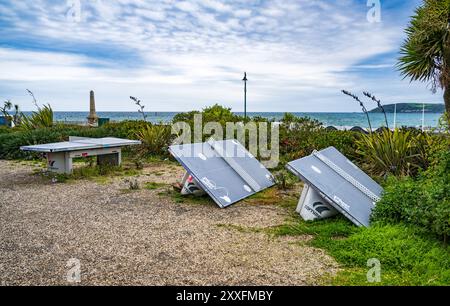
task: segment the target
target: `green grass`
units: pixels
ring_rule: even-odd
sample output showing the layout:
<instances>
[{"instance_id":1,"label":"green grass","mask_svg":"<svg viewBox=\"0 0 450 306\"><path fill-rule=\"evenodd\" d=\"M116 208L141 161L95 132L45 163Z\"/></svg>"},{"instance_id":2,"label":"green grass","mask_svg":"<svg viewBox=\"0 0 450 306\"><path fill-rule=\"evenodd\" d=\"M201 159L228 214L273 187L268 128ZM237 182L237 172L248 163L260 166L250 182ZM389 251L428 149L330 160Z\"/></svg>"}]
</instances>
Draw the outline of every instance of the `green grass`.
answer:
<instances>
[{"instance_id":1,"label":"green grass","mask_svg":"<svg viewBox=\"0 0 450 306\"><path fill-rule=\"evenodd\" d=\"M158 193L158 195L166 197L168 197L174 201L176 203L184 203L197 205L201 205L214 204L214 202L209 196L205 195L205 196L183 195L178 191L170 187L168 187L165 191Z\"/></svg>"},{"instance_id":2,"label":"green grass","mask_svg":"<svg viewBox=\"0 0 450 306\"><path fill-rule=\"evenodd\" d=\"M269 232L275 235L313 235L313 239L308 242L309 245L325 250L345 268L332 279L323 279L324 284L343 285L450 285L450 249L435 238L414 227L401 224L391 225L375 224L369 228L358 228L342 217L322 221L312 222L297 221L293 222L269 229ZM381 263L381 283L368 283L366 274L371 267L367 267L367 261L372 258L377 258Z\"/></svg>"},{"instance_id":3,"label":"green grass","mask_svg":"<svg viewBox=\"0 0 450 306\"><path fill-rule=\"evenodd\" d=\"M147 182L144 187L149 190L155 190L165 187L169 186L168 185L163 183L153 182Z\"/></svg>"}]
</instances>

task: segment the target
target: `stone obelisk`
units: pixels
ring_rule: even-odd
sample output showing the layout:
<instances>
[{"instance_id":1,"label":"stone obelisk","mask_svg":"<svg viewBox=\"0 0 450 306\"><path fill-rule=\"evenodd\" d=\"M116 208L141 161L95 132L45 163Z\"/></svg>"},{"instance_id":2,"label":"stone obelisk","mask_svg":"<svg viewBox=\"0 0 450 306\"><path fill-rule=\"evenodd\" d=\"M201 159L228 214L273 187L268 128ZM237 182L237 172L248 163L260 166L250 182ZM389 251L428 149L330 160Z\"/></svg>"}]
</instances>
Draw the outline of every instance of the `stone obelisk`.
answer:
<instances>
[{"instance_id":1,"label":"stone obelisk","mask_svg":"<svg viewBox=\"0 0 450 306\"><path fill-rule=\"evenodd\" d=\"M96 113L95 100L95 98L94 91L90 91L90 112L87 118L88 120L88 125L93 126L98 122L98 117Z\"/></svg>"}]
</instances>

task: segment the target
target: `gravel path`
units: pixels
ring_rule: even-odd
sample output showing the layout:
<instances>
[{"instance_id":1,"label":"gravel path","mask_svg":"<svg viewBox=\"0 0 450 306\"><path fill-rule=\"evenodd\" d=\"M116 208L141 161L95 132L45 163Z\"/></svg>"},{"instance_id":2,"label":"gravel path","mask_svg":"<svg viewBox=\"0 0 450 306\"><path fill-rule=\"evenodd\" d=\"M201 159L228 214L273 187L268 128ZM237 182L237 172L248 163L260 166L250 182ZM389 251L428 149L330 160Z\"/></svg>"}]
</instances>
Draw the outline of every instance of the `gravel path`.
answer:
<instances>
[{"instance_id":1,"label":"gravel path","mask_svg":"<svg viewBox=\"0 0 450 306\"><path fill-rule=\"evenodd\" d=\"M81 263L81 285L313 285L325 274L337 272L337 264L320 250L294 243L304 238L274 238L262 232L240 231L222 224L246 227L267 227L281 224L289 214L286 208L272 205L249 205L242 202L222 211L213 204L176 203L169 197L160 195L161 191L143 189L131 192L124 191L127 186L123 178L116 178L107 183L96 183L92 181L79 181L71 183L53 184L32 173L33 166L7 161L0 161L0 285L71 285L67 280L68 260L75 257ZM137 178L141 183L150 182L175 183L182 174L182 169L176 166L159 165L146 168Z\"/></svg>"}]
</instances>

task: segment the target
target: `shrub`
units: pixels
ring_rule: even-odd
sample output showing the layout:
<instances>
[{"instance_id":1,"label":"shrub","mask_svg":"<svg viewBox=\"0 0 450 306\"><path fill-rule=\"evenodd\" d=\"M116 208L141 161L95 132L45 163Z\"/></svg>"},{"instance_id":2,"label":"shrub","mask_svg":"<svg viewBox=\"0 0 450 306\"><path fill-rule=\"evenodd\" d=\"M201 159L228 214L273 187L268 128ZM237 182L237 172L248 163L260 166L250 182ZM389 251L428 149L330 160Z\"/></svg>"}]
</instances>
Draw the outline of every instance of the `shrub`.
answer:
<instances>
[{"instance_id":1,"label":"shrub","mask_svg":"<svg viewBox=\"0 0 450 306\"><path fill-rule=\"evenodd\" d=\"M26 130L31 130L41 128L45 128L53 126L53 111L50 105L44 105L43 108L39 108L38 111L34 111L31 116L26 116L22 114L20 122L20 128Z\"/></svg>"},{"instance_id":2,"label":"shrub","mask_svg":"<svg viewBox=\"0 0 450 306\"><path fill-rule=\"evenodd\" d=\"M372 220L393 223L401 221L419 226L425 230L441 237L445 242L450 234L450 151L445 149L427 171L423 172L416 178L390 178L387 183L382 199L377 203L372 216Z\"/></svg>"},{"instance_id":3,"label":"shrub","mask_svg":"<svg viewBox=\"0 0 450 306\"><path fill-rule=\"evenodd\" d=\"M116 137L130 139L138 139L138 133L144 129L152 125L152 123L141 120L129 120L125 121L105 124L102 128L107 130L110 135L114 135Z\"/></svg>"},{"instance_id":4,"label":"shrub","mask_svg":"<svg viewBox=\"0 0 450 306\"><path fill-rule=\"evenodd\" d=\"M295 184L298 180L297 177L292 174L283 168L282 170L278 171L274 174L275 181L277 188L281 190L285 190L292 189Z\"/></svg>"},{"instance_id":5,"label":"shrub","mask_svg":"<svg viewBox=\"0 0 450 306\"><path fill-rule=\"evenodd\" d=\"M224 135L222 136L229 138L233 138L234 135L225 135L227 122L235 123L240 122L244 122L244 118L240 116L233 114L230 108L226 108L216 104L212 106L205 108L201 111L193 111L185 113L180 113L174 116L172 122L175 123L182 122L186 123L190 126L191 130L191 142L195 142L194 135L194 115L202 115L202 131L206 124L211 122L215 122L219 123L223 130ZM202 133L202 141L209 140L210 136ZM245 138L248 140L248 137Z\"/></svg>"},{"instance_id":6,"label":"shrub","mask_svg":"<svg viewBox=\"0 0 450 306\"><path fill-rule=\"evenodd\" d=\"M185 113L180 113L174 116L173 123L180 122L185 122L189 124L193 129L194 117L197 114L202 114L202 119L204 124L210 122L218 122L224 127L227 122L243 122L244 118L233 113L230 108L226 108L217 104L213 105L214 106L204 108L201 112L197 111L193 111Z\"/></svg>"},{"instance_id":7,"label":"shrub","mask_svg":"<svg viewBox=\"0 0 450 306\"><path fill-rule=\"evenodd\" d=\"M149 125L144 128L139 132L137 134L138 139L142 142L141 150L141 154L146 155L155 155L164 156L168 155L168 147L172 141L171 127L166 125Z\"/></svg>"},{"instance_id":8,"label":"shrub","mask_svg":"<svg viewBox=\"0 0 450 306\"><path fill-rule=\"evenodd\" d=\"M356 141L358 159L363 168L370 174L377 177L387 177L388 175L401 176L415 176L419 170L428 168L430 158L438 151L442 150L446 142L445 138L435 135L431 135L414 130L397 130L393 131L385 129L379 133L374 133L370 135L361 135L360 139Z\"/></svg>"},{"instance_id":9,"label":"shrub","mask_svg":"<svg viewBox=\"0 0 450 306\"><path fill-rule=\"evenodd\" d=\"M30 130L20 130L5 134L0 134L0 158L5 159L30 158L34 158L40 155L34 153L24 152L20 150L21 146L58 142L68 140L69 136L91 137L96 138L112 136L107 129L99 128L90 128L78 126L73 126L58 125L48 128L42 128Z\"/></svg>"},{"instance_id":10,"label":"shrub","mask_svg":"<svg viewBox=\"0 0 450 306\"><path fill-rule=\"evenodd\" d=\"M0 133L0 158L5 159L28 158L34 158L40 155L27 152L20 151L21 146L67 141L70 136L89 137L93 138L112 137L139 139L140 133L144 130L144 147L148 154L167 155L167 148L170 143L171 137L171 130L169 126L156 125L143 121L125 121L118 123L110 123L98 128L94 128L82 126L72 125L57 124L51 127L31 129L12 129L7 133Z\"/></svg>"},{"instance_id":11,"label":"shrub","mask_svg":"<svg viewBox=\"0 0 450 306\"><path fill-rule=\"evenodd\" d=\"M11 132L12 130L11 128L4 126L0 126L0 135L2 134L6 134Z\"/></svg>"},{"instance_id":12,"label":"shrub","mask_svg":"<svg viewBox=\"0 0 450 306\"><path fill-rule=\"evenodd\" d=\"M280 154L282 157L282 164L300 158L310 155L315 150L320 150L331 146L335 147L348 157L353 159L355 147L355 140L358 136L358 133L347 131L332 131L325 129L319 121L308 118L296 117L291 114L285 114L280 127Z\"/></svg>"}]
</instances>

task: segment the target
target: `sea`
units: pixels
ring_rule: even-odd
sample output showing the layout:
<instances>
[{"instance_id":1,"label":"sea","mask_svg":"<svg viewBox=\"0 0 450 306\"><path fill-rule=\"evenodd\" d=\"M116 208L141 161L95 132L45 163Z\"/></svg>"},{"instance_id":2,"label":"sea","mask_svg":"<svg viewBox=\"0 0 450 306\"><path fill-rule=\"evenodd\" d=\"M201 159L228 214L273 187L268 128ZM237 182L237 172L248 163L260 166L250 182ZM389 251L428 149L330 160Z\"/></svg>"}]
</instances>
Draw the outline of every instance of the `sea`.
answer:
<instances>
[{"instance_id":1,"label":"sea","mask_svg":"<svg viewBox=\"0 0 450 306\"><path fill-rule=\"evenodd\" d=\"M355 126L359 126L365 128L369 127L365 113L352 113L300 112L294 112L293 114L300 117L308 117L322 122L324 126L334 126L338 128L350 128ZM435 113L425 113L424 120L422 118L422 113L397 113L396 120L396 126L399 127L405 126L410 127L422 127L433 128L438 126L439 119L443 114ZM126 120L142 120L142 114L135 112L96 112L100 118L109 118L111 122L118 122ZM88 112L61 112L55 111L54 116L55 120L59 122L74 123L85 123ZM147 112L147 120L154 123L169 123L178 112ZM280 112L251 112L246 114L250 117L259 116L280 121L284 114ZM374 129L385 126L385 119L383 113L369 113L372 126ZM394 127L394 114L390 112L387 116L390 127ZM236 112L239 115L243 115L243 113Z\"/></svg>"}]
</instances>

